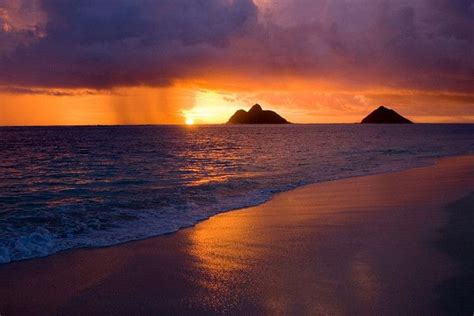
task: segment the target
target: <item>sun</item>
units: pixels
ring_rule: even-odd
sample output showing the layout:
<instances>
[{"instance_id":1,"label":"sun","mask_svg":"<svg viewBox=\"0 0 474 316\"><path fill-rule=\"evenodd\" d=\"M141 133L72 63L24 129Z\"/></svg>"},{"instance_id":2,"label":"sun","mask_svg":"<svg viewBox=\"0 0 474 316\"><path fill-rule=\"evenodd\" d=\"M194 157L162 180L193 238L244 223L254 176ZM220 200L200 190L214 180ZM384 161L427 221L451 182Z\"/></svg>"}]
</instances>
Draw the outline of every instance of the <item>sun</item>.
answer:
<instances>
[{"instance_id":1,"label":"sun","mask_svg":"<svg viewBox=\"0 0 474 316\"><path fill-rule=\"evenodd\" d=\"M188 125L193 125L194 123L194 119L192 118L187 118L185 122L187 126Z\"/></svg>"}]
</instances>

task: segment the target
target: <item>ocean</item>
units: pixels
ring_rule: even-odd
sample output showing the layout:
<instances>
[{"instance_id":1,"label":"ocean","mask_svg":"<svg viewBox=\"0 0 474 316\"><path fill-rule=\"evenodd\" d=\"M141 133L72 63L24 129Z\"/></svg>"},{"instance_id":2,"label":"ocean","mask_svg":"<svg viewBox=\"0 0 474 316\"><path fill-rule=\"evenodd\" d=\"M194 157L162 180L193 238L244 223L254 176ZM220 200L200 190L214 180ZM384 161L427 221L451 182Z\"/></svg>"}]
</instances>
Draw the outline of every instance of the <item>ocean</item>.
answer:
<instances>
[{"instance_id":1,"label":"ocean","mask_svg":"<svg viewBox=\"0 0 474 316\"><path fill-rule=\"evenodd\" d=\"M102 247L172 232L224 211L260 204L271 198L273 194L306 184L357 176L401 170L433 163L439 157L474 153L474 125L421 124L417 125L351 125L206 126L27 127L0 127L0 264L26 259L47 256L63 250L86 247Z\"/></svg>"}]
</instances>

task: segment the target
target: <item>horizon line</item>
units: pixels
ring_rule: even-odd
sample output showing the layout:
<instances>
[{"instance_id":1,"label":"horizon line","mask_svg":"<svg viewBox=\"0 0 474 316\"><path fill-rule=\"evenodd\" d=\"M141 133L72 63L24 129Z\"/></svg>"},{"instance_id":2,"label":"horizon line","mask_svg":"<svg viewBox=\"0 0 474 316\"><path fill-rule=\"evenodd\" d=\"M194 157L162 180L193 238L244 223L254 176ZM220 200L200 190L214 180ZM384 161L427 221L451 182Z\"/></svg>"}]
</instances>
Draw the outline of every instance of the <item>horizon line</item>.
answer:
<instances>
[{"instance_id":1,"label":"horizon line","mask_svg":"<svg viewBox=\"0 0 474 316\"><path fill-rule=\"evenodd\" d=\"M402 124L362 124L359 122L332 122L296 123L292 123L290 124L238 124L216 123L212 123L202 124L196 123L192 125L182 124L153 123L133 124L57 124L47 125L49 124L41 125L0 125L0 128L20 128L31 127L29 128L38 127L136 127L159 126L175 126L191 128L197 126L205 127L206 126L253 126L257 125L264 126L277 126L282 125L286 126L297 125L370 125L404 125ZM410 125L473 125L474 122L416 122Z\"/></svg>"}]
</instances>

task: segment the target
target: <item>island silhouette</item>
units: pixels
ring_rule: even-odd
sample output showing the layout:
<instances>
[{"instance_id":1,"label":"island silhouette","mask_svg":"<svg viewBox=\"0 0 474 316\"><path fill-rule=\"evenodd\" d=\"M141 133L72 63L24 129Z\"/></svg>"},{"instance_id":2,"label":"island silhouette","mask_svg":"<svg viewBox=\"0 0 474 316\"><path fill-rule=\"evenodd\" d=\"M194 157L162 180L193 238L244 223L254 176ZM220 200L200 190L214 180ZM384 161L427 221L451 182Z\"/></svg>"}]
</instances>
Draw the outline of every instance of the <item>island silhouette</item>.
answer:
<instances>
[{"instance_id":1,"label":"island silhouette","mask_svg":"<svg viewBox=\"0 0 474 316\"><path fill-rule=\"evenodd\" d=\"M381 106L372 112L361 121L361 124L413 124L413 122L402 116L395 111L391 109L387 108L383 106Z\"/></svg>"},{"instance_id":2,"label":"island silhouette","mask_svg":"<svg viewBox=\"0 0 474 316\"><path fill-rule=\"evenodd\" d=\"M242 109L235 112L230 118L226 124L291 124L287 120L275 112L270 110L263 110L259 104L255 104L248 112Z\"/></svg>"}]
</instances>

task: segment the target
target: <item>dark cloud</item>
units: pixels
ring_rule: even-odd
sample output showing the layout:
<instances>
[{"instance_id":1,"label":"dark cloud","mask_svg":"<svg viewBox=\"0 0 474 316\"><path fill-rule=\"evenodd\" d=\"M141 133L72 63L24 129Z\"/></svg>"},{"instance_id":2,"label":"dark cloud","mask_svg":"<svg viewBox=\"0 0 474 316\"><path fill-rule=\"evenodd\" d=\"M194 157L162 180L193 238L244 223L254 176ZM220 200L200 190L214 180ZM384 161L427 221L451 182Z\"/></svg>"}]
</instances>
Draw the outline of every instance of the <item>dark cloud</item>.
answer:
<instances>
[{"instance_id":1,"label":"dark cloud","mask_svg":"<svg viewBox=\"0 0 474 316\"><path fill-rule=\"evenodd\" d=\"M321 78L332 78L343 82L424 89L439 89L472 91L474 87L474 19L474 1L457 0L395 1L386 0L334 1L282 0L280 4L280 10L270 10L267 29L268 35L263 43L265 50L271 52L269 60L275 67L285 68L290 72L296 72L309 76L316 74Z\"/></svg>"},{"instance_id":2,"label":"dark cloud","mask_svg":"<svg viewBox=\"0 0 474 316\"><path fill-rule=\"evenodd\" d=\"M146 0L84 0L80 1L42 0L41 7L47 17L47 22L44 26L44 37L38 37L36 41L27 45L19 45L11 54L4 54L0 62L0 82L6 84L63 87L92 87L101 88L122 85L164 85L173 79L186 73L188 68L212 56L212 51L226 46L230 38L239 35L244 28L256 21L257 9L251 0L162 0L158 1ZM4 30L0 36L10 35L12 31Z\"/></svg>"},{"instance_id":3,"label":"dark cloud","mask_svg":"<svg viewBox=\"0 0 474 316\"><path fill-rule=\"evenodd\" d=\"M3 54L0 60L0 83L19 86L76 87L104 88L116 86L151 85L166 85L177 79L198 73L207 69L220 69L247 74L264 73L277 75L282 73L335 81L352 85L374 85L433 90L473 91L474 86L474 0L367 0L353 1L331 0L287 0L271 1L253 0L70 0L37 0L47 19L40 29L15 31L0 30L0 40L16 47Z\"/></svg>"},{"instance_id":4,"label":"dark cloud","mask_svg":"<svg viewBox=\"0 0 474 316\"><path fill-rule=\"evenodd\" d=\"M40 95L61 96L65 96L88 95L93 95L97 94L97 90L74 90L68 89L66 90L46 88L35 88L16 86L0 86L0 94L6 93L4 94L21 95ZM106 93L106 91L101 91L102 95Z\"/></svg>"}]
</instances>

